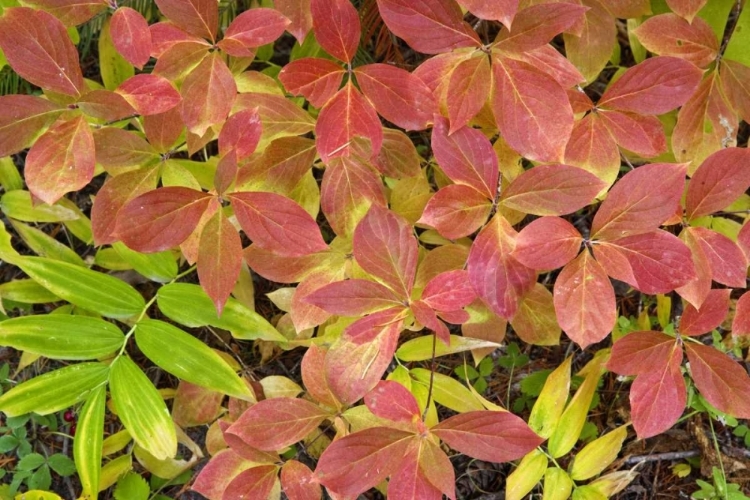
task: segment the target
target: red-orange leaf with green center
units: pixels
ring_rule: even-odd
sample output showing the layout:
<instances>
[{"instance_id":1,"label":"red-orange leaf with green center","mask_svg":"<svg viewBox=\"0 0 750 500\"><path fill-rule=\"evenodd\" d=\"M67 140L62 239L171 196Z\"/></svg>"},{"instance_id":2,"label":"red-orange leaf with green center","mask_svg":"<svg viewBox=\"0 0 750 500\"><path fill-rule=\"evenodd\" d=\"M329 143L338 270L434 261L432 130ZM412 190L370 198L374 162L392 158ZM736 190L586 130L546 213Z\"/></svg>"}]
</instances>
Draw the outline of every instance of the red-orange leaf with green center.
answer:
<instances>
[{"instance_id":1,"label":"red-orange leaf with green center","mask_svg":"<svg viewBox=\"0 0 750 500\"><path fill-rule=\"evenodd\" d=\"M449 135L449 122L444 118L436 115L432 136L431 144L435 158L442 169L449 178L458 184L469 186L486 196L489 200L493 200L497 194L498 180L498 160L490 142L480 131L469 127L464 127Z\"/></svg>"},{"instance_id":2,"label":"red-orange leaf with green center","mask_svg":"<svg viewBox=\"0 0 750 500\"><path fill-rule=\"evenodd\" d=\"M688 283L697 277L690 249L678 238L662 229L651 232L639 234L612 241L600 242L594 246L594 254L609 276L627 283L647 294L667 293Z\"/></svg>"},{"instance_id":3,"label":"red-orange leaf with green center","mask_svg":"<svg viewBox=\"0 0 750 500\"><path fill-rule=\"evenodd\" d=\"M690 22L675 14L665 13L649 18L635 29L631 31L648 51L658 55L677 57L688 61L704 69L715 60L719 47L719 42L711 27L705 20L698 18Z\"/></svg>"},{"instance_id":4,"label":"red-orange leaf with green center","mask_svg":"<svg viewBox=\"0 0 750 500\"><path fill-rule=\"evenodd\" d=\"M576 211L588 205L600 191L606 187L605 183L595 175L581 168L560 164L549 164L534 167L524 172L513 180L507 188L503 189L501 200L505 206L526 213L543 216L558 215L565 215Z\"/></svg>"},{"instance_id":5,"label":"red-orange leaf with green center","mask_svg":"<svg viewBox=\"0 0 750 500\"><path fill-rule=\"evenodd\" d=\"M274 7L287 17L291 22L287 29L297 40L302 45L307 34L312 28L313 23L310 4L306 1L294 0L274 0Z\"/></svg>"},{"instance_id":6,"label":"red-orange leaf with green center","mask_svg":"<svg viewBox=\"0 0 750 500\"><path fill-rule=\"evenodd\" d=\"M499 213L490 222L479 234L472 245L468 260L468 270L471 283L478 296L486 303L493 312L503 318L508 319L515 315L521 297L532 288L536 279L536 272L522 264L511 255L515 248L517 233Z\"/></svg>"},{"instance_id":7,"label":"red-orange leaf with green center","mask_svg":"<svg viewBox=\"0 0 750 500\"><path fill-rule=\"evenodd\" d=\"M691 343L685 343L692 377L698 390L713 406L726 413L737 418L750 418L750 379L745 369L735 361L712 347Z\"/></svg>"},{"instance_id":8,"label":"red-orange leaf with green center","mask_svg":"<svg viewBox=\"0 0 750 500\"><path fill-rule=\"evenodd\" d=\"M147 20L137 11L128 7L119 7L112 16L110 27L110 32L114 46L123 58L131 64L139 69L143 69L143 67L149 60L151 52L151 34L149 29Z\"/></svg>"},{"instance_id":9,"label":"red-orange leaf with green center","mask_svg":"<svg viewBox=\"0 0 750 500\"><path fill-rule=\"evenodd\" d=\"M206 38L215 41L219 22L218 17L218 4L212 0L156 0L159 11L178 27L191 34L197 37Z\"/></svg>"},{"instance_id":10,"label":"red-orange leaf with green center","mask_svg":"<svg viewBox=\"0 0 750 500\"><path fill-rule=\"evenodd\" d=\"M457 64L451 74L448 89L449 98L447 105L450 122L450 134L468 124L470 120L478 114L487 101L492 84L492 75L488 57L484 52L476 51L473 55Z\"/></svg>"},{"instance_id":11,"label":"red-orange leaf with green center","mask_svg":"<svg viewBox=\"0 0 750 500\"><path fill-rule=\"evenodd\" d=\"M667 4L672 11L684 18L689 22L692 22L697 13L706 5L708 0L666 0Z\"/></svg>"},{"instance_id":12,"label":"red-orange leaf with green center","mask_svg":"<svg viewBox=\"0 0 750 500\"><path fill-rule=\"evenodd\" d=\"M29 189L34 196L51 205L60 199L65 193L78 190L87 185L94 175L96 161L94 141L90 126L83 115L71 119L59 122L42 135L31 148L26 156L25 177Z\"/></svg>"},{"instance_id":13,"label":"red-orange leaf with green center","mask_svg":"<svg viewBox=\"0 0 750 500\"><path fill-rule=\"evenodd\" d=\"M18 95L0 96L0 109L4 110L0 115L0 158L19 152L29 146L40 133L56 120L63 111L59 106L47 100L36 96Z\"/></svg>"},{"instance_id":14,"label":"red-orange leaf with green center","mask_svg":"<svg viewBox=\"0 0 750 500\"><path fill-rule=\"evenodd\" d=\"M457 0L460 5L480 19L493 20L500 21L505 27L509 29L518 9L519 0L496 0L489 2L482 0Z\"/></svg>"},{"instance_id":15,"label":"red-orange leaf with green center","mask_svg":"<svg viewBox=\"0 0 750 500\"><path fill-rule=\"evenodd\" d=\"M428 480L423 471L420 462L422 448L430 441L426 438L421 439L415 439L411 442L403 460L396 471L392 474L388 484L387 494L389 499L396 500L408 500L417 498L423 500L442 500L443 496L442 492ZM452 464L450 468L452 471Z\"/></svg>"},{"instance_id":16,"label":"red-orange leaf with green center","mask_svg":"<svg viewBox=\"0 0 750 500\"><path fill-rule=\"evenodd\" d=\"M600 118L600 113L589 113L580 120L576 122L565 150L565 163L582 168L596 175L608 184L612 184L618 176L621 160L617 144L607 128Z\"/></svg>"},{"instance_id":17,"label":"red-orange leaf with green center","mask_svg":"<svg viewBox=\"0 0 750 500\"><path fill-rule=\"evenodd\" d=\"M237 183L239 187L246 179L262 179L266 185L270 186L272 191L288 194L295 188L312 166L316 153L314 141L307 138L291 136L278 138L269 144L260 156L253 156L243 167L239 173Z\"/></svg>"},{"instance_id":18,"label":"red-orange leaf with green center","mask_svg":"<svg viewBox=\"0 0 750 500\"><path fill-rule=\"evenodd\" d=\"M93 135L96 152L96 161L110 174L117 175L159 162L161 158L157 151L145 140L141 136L120 128L110 127L104 127L94 131Z\"/></svg>"},{"instance_id":19,"label":"red-orange leaf with green center","mask_svg":"<svg viewBox=\"0 0 750 500\"><path fill-rule=\"evenodd\" d=\"M364 401L368 409L376 416L397 422L416 423L420 418L421 413L416 400L412 393L399 383L394 381L380 381L369 393L365 395Z\"/></svg>"},{"instance_id":20,"label":"red-orange leaf with green center","mask_svg":"<svg viewBox=\"0 0 750 500\"><path fill-rule=\"evenodd\" d=\"M303 439L315 430L323 420L329 417L328 413L309 401L297 398L280 397L260 401L249 408L228 428L227 433L237 436L250 446L265 451L274 451L282 449Z\"/></svg>"},{"instance_id":21,"label":"red-orange leaf with green center","mask_svg":"<svg viewBox=\"0 0 750 500\"><path fill-rule=\"evenodd\" d=\"M689 304L686 305L681 318L679 330L681 334L692 336L698 336L709 332L720 326L726 318L729 311L731 289L711 289L699 310Z\"/></svg>"},{"instance_id":22,"label":"red-orange leaf with green center","mask_svg":"<svg viewBox=\"0 0 750 500\"><path fill-rule=\"evenodd\" d=\"M523 156L534 161L558 162L562 160L567 143L572 131L574 120L573 113L565 91L558 82L532 65L495 54L492 62L495 85L492 102L492 107L498 127L503 137L511 147Z\"/></svg>"},{"instance_id":23,"label":"red-orange leaf with green center","mask_svg":"<svg viewBox=\"0 0 750 500\"><path fill-rule=\"evenodd\" d=\"M680 240L690 249L696 274L696 278L676 290L678 294L695 307L699 309L711 289L712 283L712 273L710 264L701 244L698 238L694 232L696 228L692 227L686 227L679 235Z\"/></svg>"},{"instance_id":24,"label":"red-orange leaf with green center","mask_svg":"<svg viewBox=\"0 0 750 500\"><path fill-rule=\"evenodd\" d=\"M524 342L535 345L559 345L561 330L557 322L552 293L541 283L537 283L524 297L516 314L511 321L511 326L516 333Z\"/></svg>"},{"instance_id":25,"label":"red-orange leaf with green center","mask_svg":"<svg viewBox=\"0 0 750 500\"><path fill-rule=\"evenodd\" d=\"M592 238L607 240L618 239L627 236L653 231L674 214L683 192L686 164L674 164L658 163L641 166L629 172L619 180L609 192L606 199L600 206L593 220L591 231Z\"/></svg>"},{"instance_id":26,"label":"red-orange leaf with green center","mask_svg":"<svg viewBox=\"0 0 750 500\"><path fill-rule=\"evenodd\" d=\"M307 466L296 460L287 460L281 468L280 479L282 488L284 492L289 500L320 500L322 492L321 488L313 473Z\"/></svg>"},{"instance_id":27,"label":"red-orange leaf with green center","mask_svg":"<svg viewBox=\"0 0 750 500\"><path fill-rule=\"evenodd\" d=\"M210 499L221 499L226 488L237 475L255 465L254 463L241 457L238 453L230 449L224 449L217 452L200 472L192 485L191 489Z\"/></svg>"},{"instance_id":28,"label":"red-orange leaf with green center","mask_svg":"<svg viewBox=\"0 0 750 500\"><path fill-rule=\"evenodd\" d=\"M378 9L383 20L391 32L406 41L411 47L417 51L429 54L437 54L464 47L479 47L481 44L477 35L471 27L463 19L463 14L459 6L451 0L423 0L417 3L406 0L378 0Z\"/></svg>"},{"instance_id":29,"label":"red-orange leaf with green center","mask_svg":"<svg viewBox=\"0 0 750 500\"><path fill-rule=\"evenodd\" d=\"M599 106L609 109L632 112L647 115L656 115L666 113L684 104L692 95L700 83L703 72L690 62L678 58L666 56L658 56L646 60L628 69L616 82L609 86L599 101Z\"/></svg>"},{"instance_id":30,"label":"red-orange leaf with green center","mask_svg":"<svg viewBox=\"0 0 750 500\"><path fill-rule=\"evenodd\" d=\"M372 104L377 112L387 120L406 130L424 130L432 120L433 114L437 112L437 106L430 90L420 79L408 71L386 64L372 64L359 67L354 71L361 91Z\"/></svg>"},{"instance_id":31,"label":"red-orange leaf with green center","mask_svg":"<svg viewBox=\"0 0 750 500\"><path fill-rule=\"evenodd\" d=\"M344 437L333 442L322 454L316 468L316 476L324 486L335 493L349 497L355 497L373 487L398 470L405 457L411 442L417 438L413 433L386 427L373 427Z\"/></svg>"},{"instance_id":32,"label":"red-orange leaf with green center","mask_svg":"<svg viewBox=\"0 0 750 500\"><path fill-rule=\"evenodd\" d=\"M361 30L358 11L349 0L311 0L310 4L313 23L312 29L318 42L325 51L343 62L351 63L355 55L360 42Z\"/></svg>"},{"instance_id":33,"label":"red-orange leaf with green center","mask_svg":"<svg viewBox=\"0 0 750 500\"><path fill-rule=\"evenodd\" d=\"M617 41L617 29L614 17L597 1L583 1L583 5L589 8L583 15L583 25L580 35L564 33L565 51L567 58L582 74L586 82L594 81L608 62Z\"/></svg>"},{"instance_id":34,"label":"red-orange leaf with green center","mask_svg":"<svg viewBox=\"0 0 750 500\"><path fill-rule=\"evenodd\" d=\"M520 53L532 50L547 44L557 35L570 28L580 21L587 7L565 2L558 3L545 3L531 6L518 12L513 22L511 29L502 31L498 40L497 48L509 52Z\"/></svg>"},{"instance_id":35,"label":"red-orange leaf with green center","mask_svg":"<svg viewBox=\"0 0 750 500\"><path fill-rule=\"evenodd\" d=\"M86 115L106 121L113 122L137 115L137 111L128 102L123 96L115 92L107 90L93 90L78 100L77 105Z\"/></svg>"},{"instance_id":36,"label":"red-orange leaf with green center","mask_svg":"<svg viewBox=\"0 0 750 500\"><path fill-rule=\"evenodd\" d=\"M262 465L247 469L236 476L227 486L221 500L248 499L254 498L261 499L265 499L269 497L277 481L277 475L279 468L277 465Z\"/></svg>"},{"instance_id":37,"label":"red-orange leaf with green center","mask_svg":"<svg viewBox=\"0 0 750 500\"><path fill-rule=\"evenodd\" d=\"M231 111L237 92L237 87L233 75L219 54L215 52L206 57L185 79L180 90L182 97L182 118L189 131L202 137L210 127L223 122Z\"/></svg>"},{"instance_id":38,"label":"red-orange leaf with green center","mask_svg":"<svg viewBox=\"0 0 750 500\"><path fill-rule=\"evenodd\" d=\"M750 292L746 292L737 300L736 304L735 315L732 324L732 336L750 336Z\"/></svg>"},{"instance_id":39,"label":"red-orange leaf with green center","mask_svg":"<svg viewBox=\"0 0 750 500\"><path fill-rule=\"evenodd\" d=\"M418 253L418 244L411 226L403 218L388 210L377 206L372 206L367 214L358 225L354 233L353 244L353 254L358 264L376 279L392 289L399 297L406 299L410 296L416 272Z\"/></svg>"},{"instance_id":40,"label":"red-orange leaf with green center","mask_svg":"<svg viewBox=\"0 0 750 500\"><path fill-rule=\"evenodd\" d=\"M493 203L484 195L472 187L457 184L447 186L439 190L428 202L421 217L416 223L433 227L444 237L450 239L457 239L471 234L481 227L486 221Z\"/></svg>"},{"instance_id":41,"label":"red-orange leaf with green center","mask_svg":"<svg viewBox=\"0 0 750 500\"><path fill-rule=\"evenodd\" d=\"M750 117L750 67L744 65L735 61L724 59L720 66L720 77L722 88L727 99L732 106L743 120L747 121Z\"/></svg>"},{"instance_id":42,"label":"red-orange leaf with green center","mask_svg":"<svg viewBox=\"0 0 750 500\"><path fill-rule=\"evenodd\" d=\"M92 18L97 14L107 9L109 3L105 0L24 0L23 5L48 12L56 17L67 27L74 27L84 23Z\"/></svg>"},{"instance_id":43,"label":"red-orange leaf with green center","mask_svg":"<svg viewBox=\"0 0 750 500\"><path fill-rule=\"evenodd\" d=\"M431 428L431 432L452 448L471 457L486 461L499 462L505 462L520 458L541 444L544 440L533 432L523 420L509 412L473 411L450 417Z\"/></svg>"},{"instance_id":44,"label":"red-orange leaf with green center","mask_svg":"<svg viewBox=\"0 0 750 500\"><path fill-rule=\"evenodd\" d=\"M187 239L197 226L202 216L214 198L209 194L183 187L163 187L143 194L130 201L118 212L115 235L133 250L147 253L167 250L179 245Z\"/></svg>"},{"instance_id":45,"label":"red-orange leaf with green center","mask_svg":"<svg viewBox=\"0 0 750 500\"><path fill-rule=\"evenodd\" d=\"M323 405L333 408L340 408L341 404L333 393L327 382L325 374L325 357L328 351L328 348L311 344L303 356L301 363L301 375L305 389L312 398Z\"/></svg>"},{"instance_id":46,"label":"red-orange leaf with green center","mask_svg":"<svg viewBox=\"0 0 750 500\"><path fill-rule=\"evenodd\" d=\"M521 230L516 240L516 245L512 255L520 262L533 269L542 270L556 269L565 265L576 257L580 250L583 239L578 230L566 220L558 217L542 217L533 221Z\"/></svg>"},{"instance_id":47,"label":"red-orange leaf with green center","mask_svg":"<svg viewBox=\"0 0 750 500\"><path fill-rule=\"evenodd\" d=\"M138 113L145 116L162 113L168 111L176 106L180 103L181 99L180 95L174 87L166 78L152 74L147 74L143 73L132 77L123 82L116 90Z\"/></svg>"},{"instance_id":48,"label":"red-orange leaf with green center","mask_svg":"<svg viewBox=\"0 0 750 500\"><path fill-rule=\"evenodd\" d=\"M420 439L419 462L420 470L424 477L434 486L451 500L455 500L456 496L455 489L455 485L456 481L454 468L445 452L441 448L439 444L430 439Z\"/></svg>"},{"instance_id":49,"label":"red-orange leaf with green center","mask_svg":"<svg viewBox=\"0 0 750 500\"><path fill-rule=\"evenodd\" d=\"M299 257L328 249L319 228L312 217L300 206L289 198L273 193L251 192L241 192L228 195L238 220L243 230L253 242L261 247L283 255Z\"/></svg>"},{"instance_id":50,"label":"red-orange leaf with green center","mask_svg":"<svg viewBox=\"0 0 750 500\"><path fill-rule=\"evenodd\" d=\"M270 8L252 8L236 16L224 33L224 38L216 45L224 52L235 57L254 57L257 47L272 43L282 35L291 21L278 11Z\"/></svg>"},{"instance_id":51,"label":"red-orange leaf with green center","mask_svg":"<svg viewBox=\"0 0 750 500\"><path fill-rule=\"evenodd\" d=\"M693 219L714 213L727 207L740 197L750 186L750 151L746 148L733 148L721 149L707 158L695 172L688 186L685 200L686 214L687 219Z\"/></svg>"},{"instance_id":52,"label":"red-orange leaf with green center","mask_svg":"<svg viewBox=\"0 0 750 500\"><path fill-rule=\"evenodd\" d=\"M347 156L353 148L353 142L357 136L370 141L372 155L377 155L381 147L383 138L382 126L375 110L354 85L349 81L321 110L315 127L316 145L321 159L327 163L334 157Z\"/></svg>"},{"instance_id":53,"label":"red-orange leaf with green center","mask_svg":"<svg viewBox=\"0 0 750 500\"><path fill-rule=\"evenodd\" d=\"M167 152L176 142L184 131L184 127L181 117L179 107L175 107L166 112L143 117L143 126L146 137L149 143L159 152Z\"/></svg>"},{"instance_id":54,"label":"red-orange leaf with green center","mask_svg":"<svg viewBox=\"0 0 750 500\"><path fill-rule=\"evenodd\" d=\"M398 179L409 177L413 177L421 174L421 170L420 166L421 158L410 138L403 132L394 129L383 128L383 141L380 153L372 161L376 169L386 176Z\"/></svg>"},{"instance_id":55,"label":"red-orange leaf with green center","mask_svg":"<svg viewBox=\"0 0 750 500\"><path fill-rule=\"evenodd\" d=\"M222 210L218 210L206 224L201 232L197 263L197 272L201 286L213 302L219 315L220 315L239 277L242 265L242 244L236 229L224 214Z\"/></svg>"},{"instance_id":56,"label":"red-orange leaf with green center","mask_svg":"<svg viewBox=\"0 0 750 500\"><path fill-rule=\"evenodd\" d=\"M554 304L559 325L572 340L584 348L603 339L610 333L616 322L616 304L614 290L604 268L585 250L574 260L565 266L558 276L554 286Z\"/></svg>"},{"instance_id":57,"label":"red-orange leaf with green center","mask_svg":"<svg viewBox=\"0 0 750 500\"><path fill-rule=\"evenodd\" d=\"M343 316L361 316L399 305L399 301L390 289L373 281L361 279L349 279L328 284L320 288L306 297L306 301L332 314Z\"/></svg>"},{"instance_id":58,"label":"red-orange leaf with green center","mask_svg":"<svg viewBox=\"0 0 750 500\"><path fill-rule=\"evenodd\" d=\"M23 7L5 8L0 20L0 46L8 63L16 73L33 84L51 91L68 95L78 96L85 92L86 88L81 71L77 49L73 44L64 25L52 15L44 11Z\"/></svg>"},{"instance_id":59,"label":"red-orange leaf with green center","mask_svg":"<svg viewBox=\"0 0 750 500\"><path fill-rule=\"evenodd\" d=\"M279 73L279 79L289 93L304 96L313 106L320 108L328 102L339 89L345 71L341 65L326 59L309 57L295 60L284 66Z\"/></svg>"}]
</instances>

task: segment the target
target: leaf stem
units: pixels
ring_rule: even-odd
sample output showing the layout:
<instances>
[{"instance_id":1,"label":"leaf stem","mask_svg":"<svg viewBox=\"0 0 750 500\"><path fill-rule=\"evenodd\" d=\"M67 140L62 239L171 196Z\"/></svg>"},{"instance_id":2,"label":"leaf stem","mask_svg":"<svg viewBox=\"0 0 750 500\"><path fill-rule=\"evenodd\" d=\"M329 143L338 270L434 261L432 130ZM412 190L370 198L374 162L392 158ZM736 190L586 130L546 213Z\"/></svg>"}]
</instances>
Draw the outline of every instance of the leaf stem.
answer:
<instances>
[{"instance_id":1,"label":"leaf stem","mask_svg":"<svg viewBox=\"0 0 750 500\"><path fill-rule=\"evenodd\" d=\"M436 348L436 334L437 333L433 332L432 337L432 350L431 361L430 376L427 399L424 410L422 416L422 421L425 421L430 405L431 404L435 370Z\"/></svg>"}]
</instances>

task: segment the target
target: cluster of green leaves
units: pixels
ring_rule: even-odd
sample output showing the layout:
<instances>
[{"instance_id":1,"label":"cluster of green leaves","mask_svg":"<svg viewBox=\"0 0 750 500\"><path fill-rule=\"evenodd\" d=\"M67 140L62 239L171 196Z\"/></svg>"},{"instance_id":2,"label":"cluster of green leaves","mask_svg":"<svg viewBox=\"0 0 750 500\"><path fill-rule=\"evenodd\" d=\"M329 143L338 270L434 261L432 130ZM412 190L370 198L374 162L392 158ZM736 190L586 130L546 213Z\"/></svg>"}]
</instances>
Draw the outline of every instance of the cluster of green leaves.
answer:
<instances>
[{"instance_id":1,"label":"cluster of green leaves","mask_svg":"<svg viewBox=\"0 0 750 500\"><path fill-rule=\"evenodd\" d=\"M237 498L320 499L323 487L335 498L351 498L377 486L393 500L456 498L455 477L447 450L494 462L520 461L505 485L507 498L521 498L540 484L545 499L603 499L624 489L636 473L606 470L619 454L631 423L638 439L652 437L671 429L689 406L721 419L750 418L750 376L735 359L750 333L750 293L745 292L750 254L750 152L736 145L740 122L750 120L750 9L730 0L495 0L379 0L367 3L389 32L426 58L410 69L362 57L364 15L348 0L261 0L240 13L209 0L158 0L146 10L102 0L3 0L0 27L1 60L39 91L0 97L1 258L22 276L0 285L0 344L21 351L24 366L43 356L56 368L22 382L0 396L0 409L7 417L50 415L75 405L80 419L72 448L84 500L114 485L116 497L139 499L183 481L205 454L184 429L206 424L209 460L191 486L211 500ZM482 395L494 370L507 370L509 380L530 361L516 342L494 361L488 355L501 346L508 329L527 345L556 346L563 334L583 351L613 335L614 346L597 350L576 374L570 357L549 372L526 377L512 411L530 414L526 421ZM304 348L300 381L274 375L251 383L244 361L206 344L193 331L226 330L234 341L257 341L264 353ZM605 371L633 378L629 392L631 421L607 430L586 422ZM72 470L27 448L13 479L43 488L50 469ZM657 314L619 320L613 279L644 295ZM254 310L256 276L281 285L268 296L283 314L267 319ZM98 29L98 75L84 75L77 43L90 36L95 22ZM156 387L136 361L140 355L180 381L176 389ZM434 369L435 359L460 353L472 358L451 377ZM623 60L617 26L626 25L633 60ZM103 179L89 209L82 192L95 177ZM153 475L151 485L132 473L134 459ZM104 436L106 415L122 423L122 431ZM14 162L24 150L23 177ZM426 333L402 342L403 331ZM313 471L301 458L303 454L317 461ZM56 238L40 226L54 223Z\"/></svg>"}]
</instances>

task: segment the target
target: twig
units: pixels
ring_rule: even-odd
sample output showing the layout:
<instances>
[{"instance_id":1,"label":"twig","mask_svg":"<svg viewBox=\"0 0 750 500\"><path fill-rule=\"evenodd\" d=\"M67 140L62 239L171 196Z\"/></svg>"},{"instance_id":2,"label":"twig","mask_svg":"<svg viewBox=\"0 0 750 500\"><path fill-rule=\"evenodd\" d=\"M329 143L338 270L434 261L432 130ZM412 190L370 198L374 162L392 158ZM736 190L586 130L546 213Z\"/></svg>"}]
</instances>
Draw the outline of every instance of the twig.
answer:
<instances>
[{"instance_id":1,"label":"twig","mask_svg":"<svg viewBox=\"0 0 750 500\"><path fill-rule=\"evenodd\" d=\"M669 461L678 460L695 457L700 455L700 450L688 450L689 451L659 453L647 455L633 456L629 457L625 460L625 464L629 465L647 462L662 461Z\"/></svg>"}]
</instances>

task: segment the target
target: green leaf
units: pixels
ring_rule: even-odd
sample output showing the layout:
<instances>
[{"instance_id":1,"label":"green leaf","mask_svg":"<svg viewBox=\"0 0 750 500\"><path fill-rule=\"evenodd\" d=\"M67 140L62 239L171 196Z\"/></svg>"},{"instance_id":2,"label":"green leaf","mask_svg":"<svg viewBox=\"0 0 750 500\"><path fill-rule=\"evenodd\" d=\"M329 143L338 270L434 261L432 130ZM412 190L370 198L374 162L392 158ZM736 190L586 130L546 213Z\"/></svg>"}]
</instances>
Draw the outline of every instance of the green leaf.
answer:
<instances>
[{"instance_id":1,"label":"green leaf","mask_svg":"<svg viewBox=\"0 0 750 500\"><path fill-rule=\"evenodd\" d=\"M50 315L35 315L14 318L0 323L0 345L9 346L19 350L35 353L52 359L79 360L95 359L111 353L121 348L124 338L123 333L114 325L98 318L82 316Z\"/></svg>"},{"instance_id":2,"label":"green leaf","mask_svg":"<svg viewBox=\"0 0 750 500\"><path fill-rule=\"evenodd\" d=\"M40 256L73 264L84 267L86 267L85 262L79 257L77 253L67 246L51 237L40 230L20 222L14 222L11 220L13 227L29 248L36 254Z\"/></svg>"},{"instance_id":3,"label":"green leaf","mask_svg":"<svg viewBox=\"0 0 750 500\"><path fill-rule=\"evenodd\" d=\"M33 279L56 295L71 303L88 310L96 312L106 317L119 318L128 318L141 312L145 306L145 301L138 291L123 281L108 275L66 263L38 257L25 257L17 260L17 265Z\"/></svg>"},{"instance_id":4,"label":"green leaf","mask_svg":"<svg viewBox=\"0 0 750 500\"><path fill-rule=\"evenodd\" d=\"M177 451L176 431L168 410L161 396L152 383L134 362L129 357L122 356L111 366L110 385L111 394L119 417L133 438L135 442L159 459L173 458Z\"/></svg>"},{"instance_id":5,"label":"green leaf","mask_svg":"<svg viewBox=\"0 0 750 500\"><path fill-rule=\"evenodd\" d=\"M34 281L29 279L18 279L0 285L0 298L16 302L27 304L42 304L59 301L60 298Z\"/></svg>"},{"instance_id":6,"label":"green leaf","mask_svg":"<svg viewBox=\"0 0 750 500\"><path fill-rule=\"evenodd\" d=\"M161 283L165 283L170 281L176 277L178 273L178 266L174 256L171 252L166 251L149 254L145 254L132 250L120 242L116 242L112 246L120 257L139 273L150 280Z\"/></svg>"},{"instance_id":7,"label":"green leaf","mask_svg":"<svg viewBox=\"0 0 750 500\"><path fill-rule=\"evenodd\" d=\"M157 302L162 312L171 319L185 326L193 328L210 325L230 331L235 338L246 340L260 339L269 341L286 342L286 338L282 335L267 321L261 316L248 308L232 297L229 298L223 310L221 317L217 316L216 310L212 301L198 285L182 283L173 283L160 288L157 294Z\"/></svg>"},{"instance_id":8,"label":"green leaf","mask_svg":"<svg viewBox=\"0 0 750 500\"><path fill-rule=\"evenodd\" d=\"M32 453L20 459L15 468L22 471L34 470L41 466L41 465L45 463L45 459L43 455L36 453Z\"/></svg>"},{"instance_id":9,"label":"green leaf","mask_svg":"<svg viewBox=\"0 0 750 500\"><path fill-rule=\"evenodd\" d=\"M446 346L443 342L435 342L435 355L436 357L482 348L496 348L501 346L500 344L488 341L455 335L450 335L450 345ZM431 359L433 352L433 344L432 335L426 335L406 342L397 350L396 355L399 359L406 362L415 361L422 361Z\"/></svg>"},{"instance_id":10,"label":"green leaf","mask_svg":"<svg viewBox=\"0 0 750 500\"><path fill-rule=\"evenodd\" d=\"M76 467L74 462L67 456L61 453L57 453L50 456L47 460L47 462L51 469L59 475L65 477L72 475L76 472Z\"/></svg>"},{"instance_id":11,"label":"green leaf","mask_svg":"<svg viewBox=\"0 0 750 500\"><path fill-rule=\"evenodd\" d=\"M750 45L750 9L746 5L740 14L735 26L734 31L724 52L723 58L736 61L750 67L750 52L747 50Z\"/></svg>"},{"instance_id":12,"label":"green leaf","mask_svg":"<svg viewBox=\"0 0 750 500\"><path fill-rule=\"evenodd\" d=\"M7 217L28 222L57 222L74 220L78 218L76 212L67 207L63 207L59 202L52 206L44 204L40 204L35 207L32 203L30 192L23 190L15 190L5 193L0 199L0 209Z\"/></svg>"},{"instance_id":13,"label":"green leaf","mask_svg":"<svg viewBox=\"0 0 750 500\"><path fill-rule=\"evenodd\" d=\"M17 447L19 443L19 441L15 436L11 435L7 435L0 437L0 453L5 454L11 451Z\"/></svg>"},{"instance_id":14,"label":"green leaf","mask_svg":"<svg viewBox=\"0 0 750 500\"><path fill-rule=\"evenodd\" d=\"M134 75L135 71L133 66L128 63L118 52L114 46L110 33L110 22L108 18L103 24L99 36L98 48L100 73L106 90L113 90L126 80Z\"/></svg>"},{"instance_id":15,"label":"green leaf","mask_svg":"<svg viewBox=\"0 0 750 500\"><path fill-rule=\"evenodd\" d=\"M3 222L0 222L0 259L9 263L13 263L20 255L13 247L11 241L11 236Z\"/></svg>"},{"instance_id":16,"label":"green leaf","mask_svg":"<svg viewBox=\"0 0 750 500\"><path fill-rule=\"evenodd\" d=\"M103 441L103 432L106 398L106 386L101 386L91 394L78 415L77 430L74 440L73 449L75 464L83 491L81 496L85 499L96 499L98 495L100 479Z\"/></svg>"},{"instance_id":17,"label":"green leaf","mask_svg":"<svg viewBox=\"0 0 750 500\"><path fill-rule=\"evenodd\" d=\"M139 349L154 363L176 377L196 385L221 392L241 399L253 401L253 395L248 387L229 365L214 351L198 339L174 326L161 321L146 319L136 325L135 336Z\"/></svg>"},{"instance_id":18,"label":"green leaf","mask_svg":"<svg viewBox=\"0 0 750 500\"><path fill-rule=\"evenodd\" d=\"M456 380L448 376L435 372L432 376L432 394L434 401L448 408L460 413L474 411L481 411L485 409L481 402L473 395L469 389ZM419 368L415 368L409 371L416 382L429 388L431 375L430 370Z\"/></svg>"},{"instance_id":19,"label":"green leaf","mask_svg":"<svg viewBox=\"0 0 750 500\"><path fill-rule=\"evenodd\" d=\"M24 185L23 180L19 173L18 169L13 162L12 157L0 158L0 183L6 192L23 189Z\"/></svg>"},{"instance_id":20,"label":"green leaf","mask_svg":"<svg viewBox=\"0 0 750 500\"><path fill-rule=\"evenodd\" d=\"M37 469L26 482L30 489L47 490L51 487L51 478L50 471L49 467L45 464Z\"/></svg>"},{"instance_id":21,"label":"green leaf","mask_svg":"<svg viewBox=\"0 0 750 500\"><path fill-rule=\"evenodd\" d=\"M65 409L86 398L92 391L106 382L109 372L109 367L101 363L92 362L72 365L49 372L22 383L12 389L0 397L0 411L5 412L7 416L15 416L33 412L44 415Z\"/></svg>"},{"instance_id":22,"label":"green leaf","mask_svg":"<svg viewBox=\"0 0 750 500\"><path fill-rule=\"evenodd\" d=\"M129 472L118 480L117 485L114 491L114 498L117 500L148 500L150 492L148 484L141 476L134 472Z\"/></svg>"}]
</instances>

